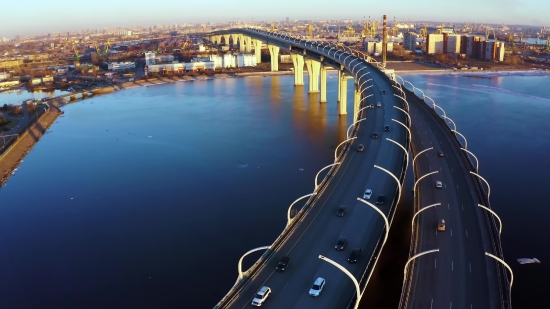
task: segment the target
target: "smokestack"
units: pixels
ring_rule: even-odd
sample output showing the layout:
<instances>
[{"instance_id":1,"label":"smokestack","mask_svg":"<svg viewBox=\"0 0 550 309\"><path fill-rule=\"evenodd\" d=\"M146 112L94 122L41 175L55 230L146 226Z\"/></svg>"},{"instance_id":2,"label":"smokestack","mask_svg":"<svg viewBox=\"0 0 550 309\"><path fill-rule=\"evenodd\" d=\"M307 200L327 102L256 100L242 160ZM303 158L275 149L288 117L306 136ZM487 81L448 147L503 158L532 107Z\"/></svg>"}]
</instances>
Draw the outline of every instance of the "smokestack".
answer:
<instances>
[{"instance_id":1,"label":"smokestack","mask_svg":"<svg viewBox=\"0 0 550 309\"><path fill-rule=\"evenodd\" d=\"M384 70L386 66L386 62L387 44L387 24L386 15L383 15L383 36L382 55L382 63Z\"/></svg>"}]
</instances>

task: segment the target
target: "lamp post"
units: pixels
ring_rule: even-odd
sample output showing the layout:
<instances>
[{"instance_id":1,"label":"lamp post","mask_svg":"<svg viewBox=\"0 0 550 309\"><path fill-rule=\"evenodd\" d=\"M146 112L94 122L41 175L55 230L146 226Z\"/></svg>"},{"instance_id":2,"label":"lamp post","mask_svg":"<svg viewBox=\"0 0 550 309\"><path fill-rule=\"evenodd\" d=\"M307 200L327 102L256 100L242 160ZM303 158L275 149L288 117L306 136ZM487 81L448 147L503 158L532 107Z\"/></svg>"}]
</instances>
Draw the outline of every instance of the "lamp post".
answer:
<instances>
[{"instance_id":1,"label":"lamp post","mask_svg":"<svg viewBox=\"0 0 550 309\"><path fill-rule=\"evenodd\" d=\"M309 197L318 193L314 192L313 193L305 195L295 200L289 207L287 213L287 227L289 226L292 219L290 215L291 214L291 210L294 204L303 199L304 198Z\"/></svg>"},{"instance_id":2,"label":"lamp post","mask_svg":"<svg viewBox=\"0 0 550 309\"><path fill-rule=\"evenodd\" d=\"M383 217L385 224L386 228L384 242L383 240L382 247L383 247L387 240L389 233L390 226L387 218L385 214L377 207L371 203L363 199L358 197L357 200L369 206L375 210Z\"/></svg>"},{"instance_id":3,"label":"lamp post","mask_svg":"<svg viewBox=\"0 0 550 309\"><path fill-rule=\"evenodd\" d=\"M396 94L393 95L399 98L404 102L407 107L407 110L410 110L409 105L406 99L405 98L400 96Z\"/></svg>"},{"instance_id":4,"label":"lamp post","mask_svg":"<svg viewBox=\"0 0 550 309\"><path fill-rule=\"evenodd\" d=\"M413 195L415 195L415 189L419 181L428 176L434 174L438 173L440 171L433 171L435 172L431 172L421 177L417 180L416 181L414 184L413 189Z\"/></svg>"},{"instance_id":5,"label":"lamp post","mask_svg":"<svg viewBox=\"0 0 550 309\"><path fill-rule=\"evenodd\" d=\"M398 205L400 200L400 196L402 191L402 187L397 177L390 172L388 170L381 167L377 165L374 165L374 167L379 169L385 172L390 175L390 176L396 180L397 184L399 189L398 198L396 205Z\"/></svg>"},{"instance_id":6,"label":"lamp post","mask_svg":"<svg viewBox=\"0 0 550 309\"><path fill-rule=\"evenodd\" d=\"M413 165L414 167L414 163L417 157L421 154L427 151L432 150L433 150L433 147L432 147L425 149L418 153L417 154L413 159Z\"/></svg>"},{"instance_id":7,"label":"lamp post","mask_svg":"<svg viewBox=\"0 0 550 309\"><path fill-rule=\"evenodd\" d=\"M476 156L471 152L464 148L461 148L461 150L462 150L473 156L476 160L476 172L478 172L479 166L479 162Z\"/></svg>"},{"instance_id":8,"label":"lamp post","mask_svg":"<svg viewBox=\"0 0 550 309\"><path fill-rule=\"evenodd\" d=\"M455 132L456 132L456 125L452 119L448 117L445 117L445 121L446 120L448 119L453 125L454 129L450 131Z\"/></svg>"},{"instance_id":9,"label":"lamp post","mask_svg":"<svg viewBox=\"0 0 550 309\"><path fill-rule=\"evenodd\" d=\"M502 227L502 222L499 216L491 209L483 205L479 204L478 205L478 206L488 211L492 214L498 219L499 223L499 236L501 235Z\"/></svg>"},{"instance_id":10,"label":"lamp post","mask_svg":"<svg viewBox=\"0 0 550 309\"><path fill-rule=\"evenodd\" d=\"M467 149L467 144L468 146L467 140L464 135L463 135L459 132L455 130L452 131L452 132L459 135L463 138L465 142L464 149ZM477 158L476 159L477 161Z\"/></svg>"},{"instance_id":11,"label":"lamp post","mask_svg":"<svg viewBox=\"0 0 550 309\"><path fill-rule=\"evenodd\" d=\"M319 259L320 259L336 267L343 272L351 279L355 286L356 290L356 301L353 309L357 309L361 298L361 293L360 288L358 282L354 276L347 270L344 267L330 259L322 255L319 255Z\"/></svg>"},{"instance_id":12,"label":"lamp post","mask_svg":"<svg viewBox=\"0 0 550 309\"><path fill-rule=\"evenodd\" d=\"M341 164L340 162L336 162L336 163L331 164L323 168L316 174L315 179L315 191L317 190L319 185L318 184L318 177L321 172L326 169L332 167L332 166Z\"/></svg>"},{"instance_id":13,"label":"lamp post","mask_svg":"<svg viewBox=\"0 0 550 309\"><path fill-rule=\"evenodd\" d=\"M411 222L411 232L412 234L413 224L414 226L414 221L417 215L421 212L432 207L440 206L441 204L442 203L438 203L430 205L424 207L420 209L414 214L412 219Z\"/></svg>"},{"instance_id":14,"label":"lamp post","mask_svg":"<svg viewBox=\"0 0 550 309\"><path fill-rule=\"evenodd\" d=\"M506 262L492 254L485 252L485 255L490 257L498 261L504 265L509 271L511 275L510 288L510 295L511 293L511 289L513 284L513 280L514 278L512 269L511 269Z\"/></svg>"},{"instance_id":15,"label":"lamp post","mask_svg":"<svg viewBox=\"0 0 550 309\"><path fill-rule=\"evenodd\" d=\"M337 151L340 146L349 141L358 138L356 137L352 137L344 141L337 146L335 150L335 163L337 160Z\"/></svg>"},{"instance_id":16,"label":"lamp post","mask_svg":"<svg viewBox=\"0 0 550 309\"><path fill-rule=\"evenodd\" d=\"M356 125L358 123L362 121L366 120L366 118L362 118L364 119L360 119L355 122L351 124L347 131L347 136L348 140L350 138L349 133L350 135L350 129Z\"/></svg>"},{"instance_id":17,"label":"lamp post","mask_svg":"<svg viewBox=\"0 0 550 309\"><path fill-rule=\"evenodd\" d=\"M409 135L409 142L412 141L412 135L410 130L406 125L399 121L394 119L390 119L393 121L401 125L408 131Z\"/></svg>"},{"instance_id":18,"label":"lamp post","mask_svg":"<svg viewBox=\"0 0 550 309\"><path fill-rule=\"evenodd\" d=\"M238 263L238 268L239 276L237 282L243 279L242 264L244 257L251 253L262 250L266 250L270 249L271 246L262 246L264 247L259 247L251 250L245 253L240 259Z\"/></svg>"},{"instance_id":19,"label":"lamp post","mask_svg":"<svg viewBox=\"0 0 550 309\"><path fill-rule=\"evenodd\" d=\"M407 272L408 264L415 259L423 255L429 254L430 253L439 252L439 249L432 249L434 250L429 250L422 252L419 253L411 257L406 263L404 267L404 276L403 283L404 285L407 276Z\"/></svg>"},{"instance_id":20,"label":"lamp post","mask_svg":"<svg viewBox=\"0 0 550 309\"><path fill-rule=\"evenodd\" d=\"M395 144L401 148L405 153L407 160L407 164L408 166L409 159L409 155L407 149L401 145L397 142L391 139L387 138L386 139L386 140L391 142Z\"/></svg>"},{"instance_id":21,"label":"lamp post","mask_svg":"<svg viewBox=\"0 0 550 309\"><path fill-rule=\"evenodd\" d=\"M401 111L407 115L409 121L409 125L412 124L412 121L410 116L408 112L396 106L392 106L395 108Z\"/></svg>"},{"instance_id":22,"label":"lamp post","mask_svg":"<svg viewBox=\"0 0 550 309\"><path fill-rule=\"evenodd\" d=\"M486 184L488 188L488 200L490 197L490 186L488 182L481 176L478 174L471 171L469 172L474 175L483 180Z\"/></svg>"}]
</instances>

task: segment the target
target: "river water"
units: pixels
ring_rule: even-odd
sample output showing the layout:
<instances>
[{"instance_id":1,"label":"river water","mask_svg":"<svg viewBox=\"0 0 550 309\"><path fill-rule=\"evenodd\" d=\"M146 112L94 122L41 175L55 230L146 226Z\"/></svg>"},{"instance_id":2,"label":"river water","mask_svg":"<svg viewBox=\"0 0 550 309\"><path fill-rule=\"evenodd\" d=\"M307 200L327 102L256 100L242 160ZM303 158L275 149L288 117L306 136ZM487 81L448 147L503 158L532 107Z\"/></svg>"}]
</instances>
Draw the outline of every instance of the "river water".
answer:
<instances>
[{"instance_id":1,"label":"river water","mask_svg":"<svg viewBox=\"0 0 550 309\"><path fill-rule=\"evenodd\" d=\"M212 308L236 280L238 258L252 248L271 244L285 226L287 207L297 198L313 191L316 171L333 162L334 147L343 140L353 115L339 117L336 113L336 75L329 73L328 104L318 104L318 95L307 95L307 87L293 89L293 76L233 78L179 83L129 89L66 106L65 112L29 154L0 193L0 263L3 269L0 281L0 308ZM545 76L496 76L407 75L408 79L442 106L468 140L468 147L480 159L480 172L491 184L491 204L504 221L503 244L506 260L515 270L514 305L519 308L542 301L550 272L548 268L550 235L544 226L550 213L546 204L550 198L545 177L550 171L550 164L546 158L550 147L547 120L550 116L550 80ZM520 265L514 260L521 257L538 257L543 265ZM347 110L352 111L351 83ZM257 256L252 255L244 264L249 266Z\"/></svg>"}]
</instances>

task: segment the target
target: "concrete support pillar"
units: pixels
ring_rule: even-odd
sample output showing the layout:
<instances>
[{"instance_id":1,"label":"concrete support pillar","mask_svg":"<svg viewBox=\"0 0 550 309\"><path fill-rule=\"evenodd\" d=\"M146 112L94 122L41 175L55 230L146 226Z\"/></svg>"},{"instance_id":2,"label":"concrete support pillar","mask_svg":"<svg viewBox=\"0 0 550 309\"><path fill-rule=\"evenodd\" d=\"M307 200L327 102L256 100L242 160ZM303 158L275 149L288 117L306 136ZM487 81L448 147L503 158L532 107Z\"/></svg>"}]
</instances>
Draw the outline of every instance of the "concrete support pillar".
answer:
<instances>
[{"instance_id":1,"label":"concrete support pillar","mask_svg":"<svg viewBox=\"0 0 550 309\"><path fill-rule=\"evenodd\" d=\"M320 69L320 103L326 103L326 91L327 87L326 83L327 77L327 72L326 67L322 65Z\"/></svg>"},{"instance_id":2,"label":"concrete support pillar","mask_svg":"<svg viewBox=\"0 0 550 309\"><path fill-rule=\"evenodd\" d=\"M238 33L237 38L239 42L239 49L240 53L244 53L245 52L245 48L246 44L245 43L244 36L242 34L239 34Z\"/></svg>"},{"instance_id":3,"label":"concrete support pillar","mask_svg":"<svg viewBox=\"0 0 550 309\"><path fill-rule=\"evenodd\" d=\"M228 45L229 45L229 39L230 35L228 34L224 35L223 34L224 41L225 39L225 44Z\"/></svg>"},{"instance_id":4,"label":"concrete support pillar","mask_svg":"<svg viewBox=\"0 0 550 309\"><path fill-rule=\"evenodd\" d=\"M211 41L215 44L220 44L221 42L221 35L216 35L214 36L213 37L213 41Z\"/></svg>"},{"instance_id":5,"label":"concrete support pillar","mask_svg":"<svg viewBox=\"0 0 550 309\"><path fill-rule=\"evenodd\" d=\"M271 70L272 72L276 72L278 71L279 53L280 48L276 46L270 45L268 45L268 48L270 52L271 58Z\"/></svg>"},{"instance_id":6,"label":"concrete support pillar","mask_svg":"<svg viewBox=\"0 0 550 309\"><path fill-rule=\"evenodd\" d=\"M251 53L252 49L252 38L248 37L244 37L245 45L245 52L247 53Z\"/></svg>"},{"instance_id":7,"label":"concrete support pillar","mask_svg":"<svg viewBox=\"0 0 550 309\"><path fill-rule=\"evenodd\" d=\"M340 88L340 101L338 105L338 111L339 115L342 115L347 114L347 107L346 109L347 103L347 77L342 71L341 76L340 80L339 78Z\"/></svg>"},{"instance_id":8,"label":"concrete support pillar","mask_svg":"<svg viewBox=\"0 0 550 309\"><path fill-rule=\"evenodd\" d=\"M356 83L354 83L354 118L352 119L356 120L358 115L358 112L360 108L361 93L359 87L359 86L356 81Z\"/></svg>"},{"instance_id":9,"label":"concrete support pillar","mask_svg":"<svg viewBox=\"0 0 550 309\"><path fill-rule=\"evenodd\" d=\"M315 93L319 92L319 76L321 65L321 63L308 58L305 62L307 67L309 79L309 88L308 92L311 93Z\"/></svg>"},{"instance_id":10,"label":"concrete support pillar","mask_svg":"<svg viewBox=\"0 0 550 309\"><path fill-rule=\"evenodd\" d=\"M253 40L254 48L256 59L256 63L259 64L261 63L261 53L262 41L258 40Z\"/></svg>"},{"instance_id":11,"label":"concrete support pillar","mask_svg":"<svg viewBox=\"0 0 550 309\"><path fill-rule=\"evenodd\" d=\"M295 54L291 54L291 57L293 61L294 67L294 77L295 79L294 86L303 86L304 84L303 77L304 59L302 55Z\"/></svg>"},{"instance_id":12,"label":"concrete support pillar","mask_svg":"<svg viewBox=\"0 0 550 309\"><path fill-rule=\"evenodd\" d=\"M342 82L341 82L343 74L342 70L339 70L338 73L338 87L337 102L340 102L341 100L341 86Z\"/></svg>"}]
</instances>

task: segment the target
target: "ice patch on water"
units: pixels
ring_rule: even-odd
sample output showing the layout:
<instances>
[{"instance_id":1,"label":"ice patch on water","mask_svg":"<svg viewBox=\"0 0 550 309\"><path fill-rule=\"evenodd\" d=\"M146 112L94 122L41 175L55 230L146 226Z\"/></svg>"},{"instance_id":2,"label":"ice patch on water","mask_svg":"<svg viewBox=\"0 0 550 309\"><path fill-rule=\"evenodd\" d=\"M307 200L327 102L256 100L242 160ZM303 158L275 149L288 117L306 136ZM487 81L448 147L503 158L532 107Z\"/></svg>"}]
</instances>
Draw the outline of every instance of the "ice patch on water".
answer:
<instances>
[{"instance_id":1,"label":"ice patch on water","mask_svg":"<svg viewBox=\"0 0 550 309\"><path fill-rule=\"evenodd\" d=\"M478 91L488 93L499 93L511 95L525 98L529 98L539 100L550 101L550 99L521 93L515 92L501 88L477 84L467 85L455 86L433 83L425 83L428 85L443 87L462 90L466 89L474 91Z\"/></svg>"}]
</instances>

